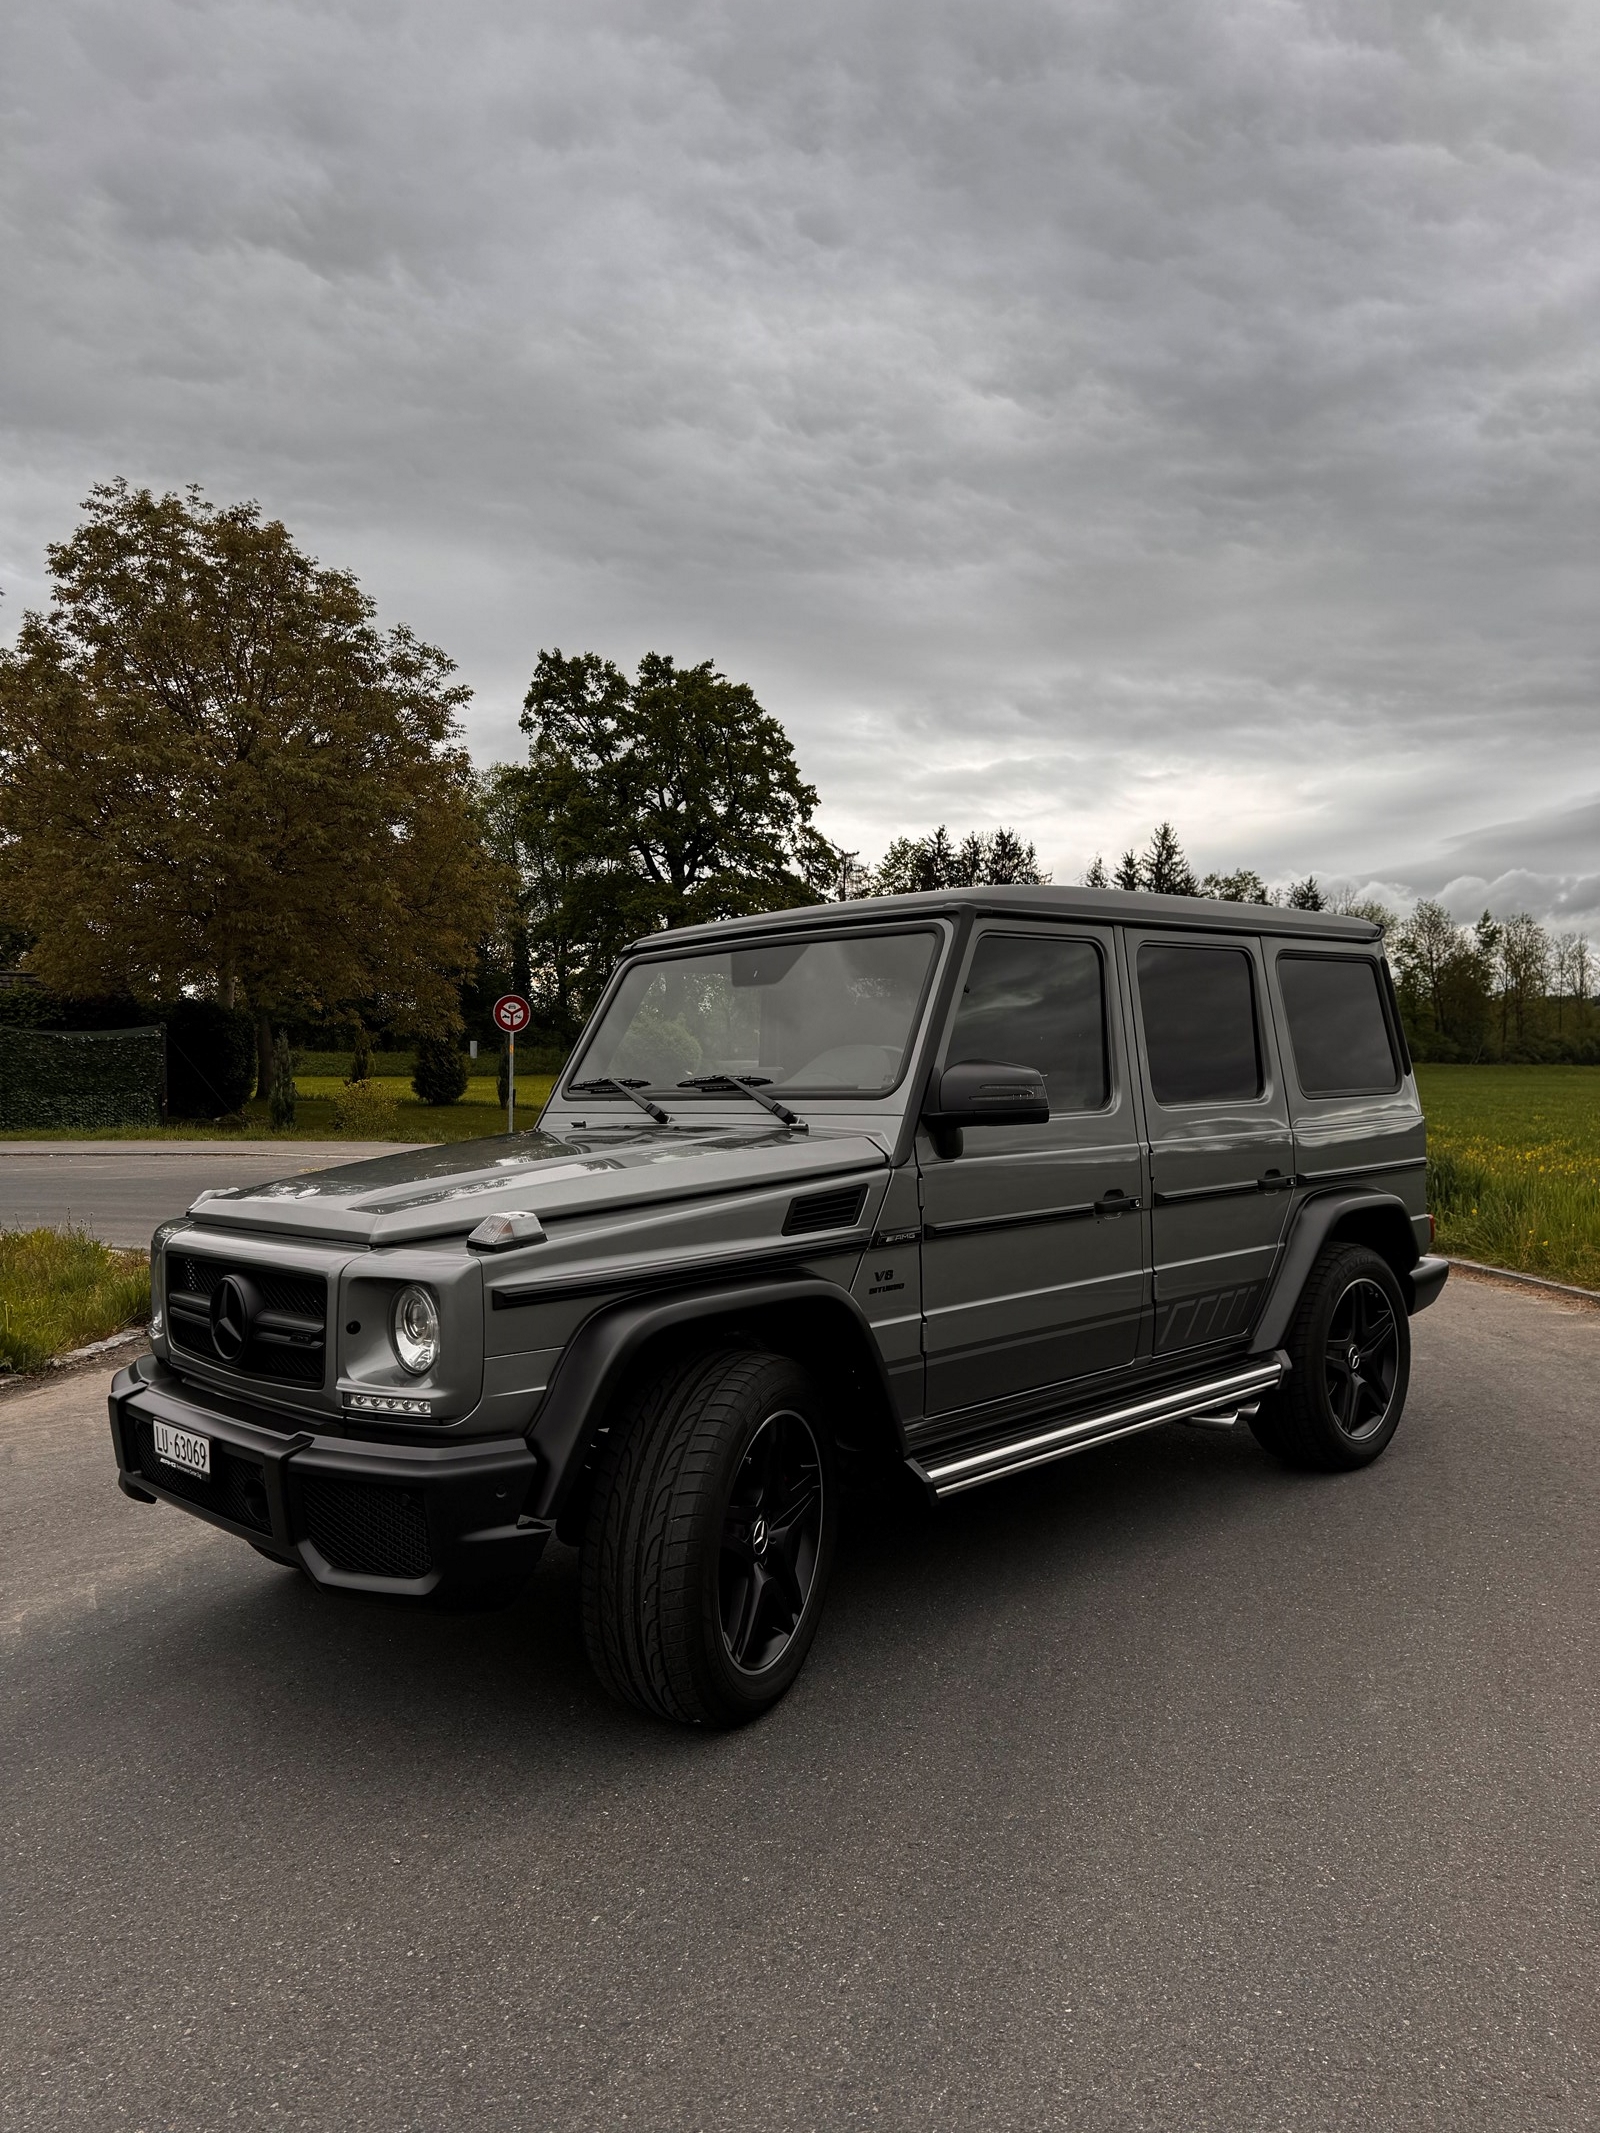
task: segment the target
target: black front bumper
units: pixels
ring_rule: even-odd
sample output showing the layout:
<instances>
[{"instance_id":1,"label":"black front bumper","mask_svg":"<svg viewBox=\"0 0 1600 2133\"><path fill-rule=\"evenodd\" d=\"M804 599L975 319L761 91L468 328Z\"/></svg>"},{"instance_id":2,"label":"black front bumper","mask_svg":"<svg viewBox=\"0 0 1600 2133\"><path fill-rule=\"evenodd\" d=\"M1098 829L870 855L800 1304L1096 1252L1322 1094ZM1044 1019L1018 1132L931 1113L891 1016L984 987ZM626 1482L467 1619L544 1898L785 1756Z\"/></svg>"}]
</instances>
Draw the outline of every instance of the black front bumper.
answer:
<instances>
[{"instance_id":1,"label":"black front bumper","mask_svg":"<svg viewBox=\"0 0 1600 2133\"><path fill-rule=\"evenodd\" d=\"M318 1584L418 1598L446 1589L464 1594L512 1587L533 1572L554 1525L525 1513L540 1466L522 1438L499 1438L443 1447L371 1442L261 1425L188 1398L182 1382L153 1357L143 1357L115 1377L108 1406L121 1488L135 1499L167 1501L247 1540L281 1561L301 1565ZM159 1421L204 1436L211 1442L211 1476L200 1477L161 1461L155 1450L154 1424Z\"/></svg>"}]
</instances>

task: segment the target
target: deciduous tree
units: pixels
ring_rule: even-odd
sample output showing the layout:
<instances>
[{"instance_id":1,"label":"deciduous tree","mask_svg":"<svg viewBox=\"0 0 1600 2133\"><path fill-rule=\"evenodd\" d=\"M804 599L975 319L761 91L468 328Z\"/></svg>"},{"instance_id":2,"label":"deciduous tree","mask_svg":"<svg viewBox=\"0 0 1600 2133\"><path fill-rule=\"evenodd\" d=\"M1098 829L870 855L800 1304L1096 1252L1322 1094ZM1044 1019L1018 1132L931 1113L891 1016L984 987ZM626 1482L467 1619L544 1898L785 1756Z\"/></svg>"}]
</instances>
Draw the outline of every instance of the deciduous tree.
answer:
<instances>
[{"instance_id":1,"label":"deciduous tree","mask_svg":"<svg viewBox=\"0 0 1600 2133\"><path fill-rule=\"evenodd\" d=\"M1272 893L1265 881L1254 869L1243 867L1227 874L1208 873L1199 884L1199 894L1204 897L1247 904L1271 905L1274 900Z\"/></svg>"},{"instance_id":2,"label":"deciduous tree","mask_svg":"<svg viewBox=\"0 0 1600 2133\"><path fill-rule=\"evenodd\" d=\"M448 1026L457 1014L456 981L489 921L496 885L478 835L456 717L467 696L445 655L403 628L379 632L372 603L349 574L320 567L253 503L214 507L196 490L158 497L120 482L94 489L75 535L50 549L51 611L25 615L16 649L0 654L0 901L34 938L29 967L65 995L127 991L154 1003L197 993L249 1009L257 1020L260 1088L271 1088L271 1022L371 999L420 1028Z\"/></svg>"},{"instance_id":3,"label":"deciduous tree","mask_svg":"<svg viewBox=\"0 0 1600 2133\"><path fill-rule=\"evenodd\" d=\"M813 827L817 791L802 778L786 733L746 684L732 682L709 661L685 669L665 654L646 654L633 677L594 653L566 656L558 649L540 652L521 721L531 741L528 763L493 771L484 792L492 847L513 866L521 885L517 920L526 930L530 985L546 1015L570 1036L610 963L629 939L652 930L825 899L841 875L841 855Z\"/></svg>"}]
</instances>

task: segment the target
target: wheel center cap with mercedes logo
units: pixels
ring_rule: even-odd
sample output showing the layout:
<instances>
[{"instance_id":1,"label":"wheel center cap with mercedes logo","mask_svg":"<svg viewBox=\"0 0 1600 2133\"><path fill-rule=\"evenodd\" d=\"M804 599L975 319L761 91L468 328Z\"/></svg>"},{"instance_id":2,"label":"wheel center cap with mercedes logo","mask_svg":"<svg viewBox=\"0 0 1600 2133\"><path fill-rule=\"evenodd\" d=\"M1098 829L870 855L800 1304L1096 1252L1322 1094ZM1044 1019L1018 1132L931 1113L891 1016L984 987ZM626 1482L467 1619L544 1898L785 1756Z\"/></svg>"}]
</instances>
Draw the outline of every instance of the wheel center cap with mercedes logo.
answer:
<instances>
[{"instance_id":1,"label":"wheel center cap with mercedes logo","mask_svg":"<svg viewBox=\"0 0 1600 2133\"><path fill-rule=\"evenodd\" d=\"M765 1517L758 1515L751 1530L751 1544L753 1553L759 1558L765 1554L769 1539L769 1527Z\"/></svg>"},{"instance_id":2,"label":"wheel center cap with mercedes logo","mask_svg":"<svg viewBox=\"0 0 1600 2133\"><path fill-rule=\"evenodd\" d=\"M252 1316L251 1299L245 1285L237 1276L227 1275L212 1293L209 1310L210 1329L216 1353L225 1361L236 1361L243 1353L250 1335Z\"/></svg>"}]
</instances>

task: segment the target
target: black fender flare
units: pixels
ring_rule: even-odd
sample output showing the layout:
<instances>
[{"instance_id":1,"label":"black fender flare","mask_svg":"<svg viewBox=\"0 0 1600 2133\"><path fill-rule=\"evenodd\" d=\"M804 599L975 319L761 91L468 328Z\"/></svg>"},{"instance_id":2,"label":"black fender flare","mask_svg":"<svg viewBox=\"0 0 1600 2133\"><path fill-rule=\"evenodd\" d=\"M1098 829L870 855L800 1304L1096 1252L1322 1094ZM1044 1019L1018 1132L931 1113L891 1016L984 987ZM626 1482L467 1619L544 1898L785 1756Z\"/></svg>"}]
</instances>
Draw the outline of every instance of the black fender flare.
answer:
<instances>
[{"instance_id":1,"label":"black fender flare","mask_svg":"<svg viewBox=\"0 0 1600 2133\"><path fill-rule=\"evenodd\" d=\"M1355 1213L1367 1218L1361 1226L1379 1233L1384 1244L1392 1241L1394 1249L1385 1251L1405 1294L1409 1311L1420 1306L1410 1275L1421 1259L1411 1213L1397 1195L1366 1186L1323 1193L1307 1200L1299 1210L1283 1250L1251 1342L1251 1354L1269 1354L1281 1347L1303 1288L1319 1252L1333 1233ZM1431 1302L1435 1289L1424 1299Z\"/></svg>"},{"instance_id":2,"label":"black fender flare","mask_svg":"<svg viewBox=\"0 0 1600 2133\"><path fill-rule=\"evenodd\" d=\"M684 1331L703 1321L755 1319L800 1308L821 1309L850 1323L869 1362L885 1415L900 1436L891 1389L880 1349L859 1302L840 1285L813 1275L682 1289L603 1305L578 1328L566 1345L526 1438L540 1462L541 1480L527 1511L542 1520L559 1516L582 1470L592 1435L642 1347L659 1335Z\"/></svg>"}]
</instances>

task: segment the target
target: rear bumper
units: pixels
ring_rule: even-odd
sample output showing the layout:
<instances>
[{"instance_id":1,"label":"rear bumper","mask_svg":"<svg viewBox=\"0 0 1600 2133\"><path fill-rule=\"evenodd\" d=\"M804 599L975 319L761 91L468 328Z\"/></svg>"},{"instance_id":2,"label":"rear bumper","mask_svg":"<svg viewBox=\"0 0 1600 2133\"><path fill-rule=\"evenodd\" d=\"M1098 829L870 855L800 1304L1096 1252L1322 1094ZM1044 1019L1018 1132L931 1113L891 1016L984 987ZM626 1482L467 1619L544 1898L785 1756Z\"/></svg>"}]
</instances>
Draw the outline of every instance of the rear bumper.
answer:
<instances>
[{"instance_id":1,"label":"rear bumper","mask_svg":"<svg viewBox=\"0 0 1600 2133\"><path fill-rule=\"evenodd\" d=\"M1411 1291L1410 1311L1412 1315L1426 1308L1436 1300L1445 1285L1450 1270L1448 1259L1427 1254L1411 1267L1407 1276Z\"/></svg>"},{"instance_id":2,"label":"rear bumper","mask_svg":"<svg viewBox=\"0 0 1600 2133\"><path fill-rule=\"evenodd\" d=\"M320 1585L417 1598L513 1585L532 1573L554 1526L524 1513L540 1465L522 1438L494 1439L446 1447L376 1444L306 1431L292 1436L190 1400L178 1379L148 1356L117 1374L108 1401L120 1488L137 1499L166 1501L247 1540L286 1563L299 1564ZM158 1420L210 1439L212 1476L196 1477L158 1460L152 1427Z\"/></svg>"}]
</instances>

